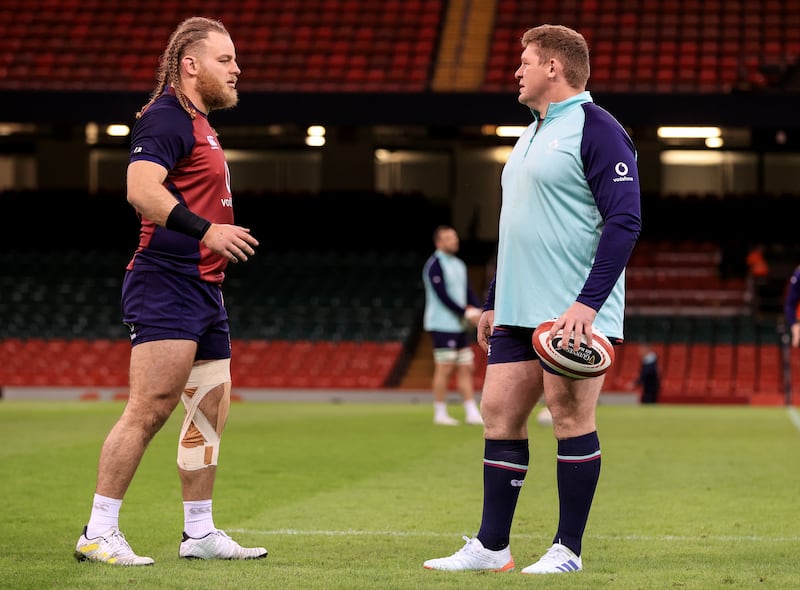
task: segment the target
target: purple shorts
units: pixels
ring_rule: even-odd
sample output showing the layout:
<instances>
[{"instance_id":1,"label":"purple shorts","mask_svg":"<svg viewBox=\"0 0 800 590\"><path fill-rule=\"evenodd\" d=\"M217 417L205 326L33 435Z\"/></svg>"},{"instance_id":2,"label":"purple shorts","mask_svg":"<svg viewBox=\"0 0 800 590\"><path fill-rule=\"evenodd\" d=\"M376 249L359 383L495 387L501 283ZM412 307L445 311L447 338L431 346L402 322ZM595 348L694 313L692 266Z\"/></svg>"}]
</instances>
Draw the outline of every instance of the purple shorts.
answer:
<instances>
[{"instance_id":1,"label":"purple shorts","mask_svg":"<svg viewBox=\"0 0 800 590\"><path fill-rule=\"evenodd\" d=\"M493 364L537 360L539 358L533 347L532 340L533 328L510 327L506 326L499 327L495 326L494 330L489 338L489 352L487 358L487 364ZM554 374L559 374L544 363L540 363L544 370ZM613 337L610 341L616 346L623 342Z\"/></svg>"},{"instance_id":2,"label":"purple shorts","mask_svg":"<svg viewBox=\"0 0 800 590\"><path fill-rule=\"evenodd\" d=\"M491 364L537 360L538 356L533 348L532 339L534 328L501 327L496 326L489 338L489 350L486 363Z\"/></svg>"},{"instance_id":3,"label":"purple shorts","mask_svg":"<svg viewBox=\"0 0 800 590\"><path fill-rule=\"evenodd\" d=\"M122 299L123 322L130 328L132 346L146 342L173 339L194 341L198 344L196 360L213 360L230 358L231 350L229 324L220 286L189 277L169 273L152 271L127 271L123 280Z\"/></svg>"},{"instance_id":4,"label":"purple shorts","mask_svg":"<svg viewBox=\"0 0 800 590\"><path fill-rule=\"evenodd\" d=\"M456 350L470 347L471 345L469 338L465 332L443 332L433 331L430 333L434 350L435 349L452 349Z\"/></svg>"}]
</instances>

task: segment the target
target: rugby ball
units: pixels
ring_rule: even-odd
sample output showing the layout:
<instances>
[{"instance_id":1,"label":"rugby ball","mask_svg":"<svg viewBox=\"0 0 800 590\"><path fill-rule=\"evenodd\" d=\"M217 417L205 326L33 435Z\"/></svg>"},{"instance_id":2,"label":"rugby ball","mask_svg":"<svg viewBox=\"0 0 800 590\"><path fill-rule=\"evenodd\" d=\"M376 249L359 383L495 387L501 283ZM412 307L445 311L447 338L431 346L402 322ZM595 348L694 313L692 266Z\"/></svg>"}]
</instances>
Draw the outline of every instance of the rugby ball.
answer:
<instances>
[{"instance_id":1,"label":"rugby ball","mask_svg":"<svg viewBox=\"0 0 800 590\"><path fill-rule=\"evenodd\" d=\"M583 335L579 350L575 351L571 340L568 348L560 348L562 337L562 330L558 331L555 336L551 338L549 333L555 321L554 319L541 323L535 330L532 337L532 344L541 361L554 371L565 376L576 379L582 379L599 376L605 373L613 364L615 357L614 347L605 335L596 327L592 326L592 347L588 346Z\"/></svg>"},{"instance_id":2,"label":"rugby ball","mask_svg":"<svg viewBox=\"0 0 800 590\"><path fill-rule=\"evenodd\" d=\"M536 422L540 425L545 427L553 425L553 420L552 415L550 411L547 407L543 407L536 415Z\"/></svg>"}]
</instances>

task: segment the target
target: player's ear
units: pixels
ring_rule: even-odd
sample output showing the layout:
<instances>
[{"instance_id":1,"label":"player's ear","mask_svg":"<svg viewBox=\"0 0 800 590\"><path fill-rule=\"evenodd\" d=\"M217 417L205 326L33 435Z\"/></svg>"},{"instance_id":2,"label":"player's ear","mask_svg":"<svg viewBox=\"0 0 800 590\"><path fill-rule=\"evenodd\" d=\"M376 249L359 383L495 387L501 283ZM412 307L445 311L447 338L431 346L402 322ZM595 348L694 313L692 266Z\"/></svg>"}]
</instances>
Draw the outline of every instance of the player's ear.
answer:
<instances>
[{"instance_id":1,"label":"player's ear","mask_svg":"<svg viewBox=\"0 0 800 590\"><path fill-rule=\"evenodd\" d=\"M194 76L197 72L197 61L195 57L189 55L185 55L181 61L182 67L185 72Z\"/></svg>"}]
</instances>

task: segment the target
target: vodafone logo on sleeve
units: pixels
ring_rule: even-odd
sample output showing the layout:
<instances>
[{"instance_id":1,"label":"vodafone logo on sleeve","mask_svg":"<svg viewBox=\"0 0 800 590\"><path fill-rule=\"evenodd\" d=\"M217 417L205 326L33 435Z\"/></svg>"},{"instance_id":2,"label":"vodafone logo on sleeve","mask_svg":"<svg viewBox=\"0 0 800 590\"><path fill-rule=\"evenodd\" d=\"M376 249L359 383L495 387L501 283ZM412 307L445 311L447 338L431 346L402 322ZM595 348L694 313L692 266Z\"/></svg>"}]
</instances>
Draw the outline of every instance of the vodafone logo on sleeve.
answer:
<instances>
[{"instance_id":1,"label":"vodafone logo on sleeve","mask_svg":"<svg viewBox=\"0 0 800 590\"><path fill-rule=\"evenodd\" d=\"M628 176L629 169L628 165L624 162L619 162L615 165L614 170L617 176L613 178L613 182L617 183L620 182L631 182L634 180L632 176Z\"/></svg>"}]
</instances>

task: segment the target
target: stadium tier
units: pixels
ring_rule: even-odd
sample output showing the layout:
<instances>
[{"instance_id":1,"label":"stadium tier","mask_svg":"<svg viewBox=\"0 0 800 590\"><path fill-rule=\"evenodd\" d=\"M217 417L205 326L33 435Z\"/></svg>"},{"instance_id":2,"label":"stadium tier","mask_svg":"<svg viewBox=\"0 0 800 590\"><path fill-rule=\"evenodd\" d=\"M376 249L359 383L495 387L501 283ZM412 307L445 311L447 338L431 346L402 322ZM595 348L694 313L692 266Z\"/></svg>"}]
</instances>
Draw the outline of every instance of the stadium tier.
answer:
<instances>
[{"instance_id":1,"label":"stadium tier","mask_svg":"<svg viewBox=\"0 0 800 590\"><path fill-rule=\"evenodd\" d=\"M763 153L797 152L796 95L800 46L800 0L482 0L243 0L234 3L211 0L0 0L0 88L6 108L0 118L0 172L12 178L0 198L7 220L36 219L37 242L30 250L18 247L10 234L0 236L0 387L6 386L126 386L129 343L119 319L120 281L138 233L138 220L120 192L104 184L126 158L125 138L101 138L101 144L87 144L90 128L132 117L154 87L158 57L177 21L196 14L219 18L233 34L242 71L240 106L218 116L228 149L281 151L275 161L274 188L235 190L237 213L263 244L252 261L229 269L225 289L233 335L235 388L428 388L432 366L414 374L415 359L432 362L419 326L423 300L420 274L435 223L451 223L450 192L476 193L475 176L455 181L466 164L457 158L427 175L445 178L440 195L375 192L376 176L394 174L393 162L373 168L378 153L418 149L436 155L449 150L460 158L485 141L483 125L529 122L529 113L515 101L522 32L541 23L562 23L583 32L591 47L590 91L632 131L649 186L642 200L644 227L627 273L626 340L604 386L610 392L627 390L639 371L638 342L646 342L658 352L664 374L663 403L781 403L787 367L800 375L800 359L795 353L785 362L776 317L788 266L800 261L798 248L771 252L773 280L758 296L741 265L746 244L796 235L796 189L783 183L761 193L764 177L794 172L796 160L766 159ZM661 172L655 126L669 123L735 126L730 153L753 148L756 189L744 188L734 173L722 184L732 194L656 194ZM302 149L286 138L311 123L329 126L330 149L322 164L291 160L293 174L333 183L312 195L282 184L287 162ZM495 243L465 241L464 248L479 247L474 266L479 275L489 271ZM479 225L483 210L464 213L463 224ZM480 390L486 362L481 360L474 381ZM243 172L264 165L238 162ZM274 126L286 135L268 136Z\"/></svg>"},{"instance_id":2,"label":"stadium tier","mask_svg":"<svg viewBox=\"0 0 800 590\"><path fill-rule=\"evenodd\" d=\"M0 89L151 91L157 59L175 22L198 13L220 17L237 40L244 72L240 86L243 91L320 92L420 92L430 90L470 90L486 92L515 92L513 73L519 62L520 47L516 42L526 27L542 23L563 23L584 33L593 51L592 86L596 92L660 92L717 93L768 86L772 72L777 76L800 57L800 0L752 2L745 0L541 0L491 0L469 3L441 0L246 0L233 5L205 0L144 0L135 3L99 0L1 0L0 13ZM456 67L459 77L447 74Z\"/></svg>"},{"instance_id":3,"label":"stadium tier","mask_svg":"<svg viewBox=\"0 0 800 590\"><path fill-rule=\"evenodd\" d=\"M422 299L419 271L424 253L411 251L327 251L264 252L231 272L226 289L235 352L232 370L237 388L332 388L363 389L423 386L429 380L405 380L418 338ZM127 252L80 251L37 252L5 251L0 255L2 299L0 316L0 386L37 386L126 387L129 346L125 329L119 322L119 288ZM712 294L679 297L665 309L662 302L648 310L638 290L662 291L661 283L654 281L631 288L629 298L638 303L626 320L626 344L617 349L617 361L608 374L605 391L626 391L639 372L639 342L647 342L659 353L663 374L662 403L781 403L784 398L780 338L774 319L759 319L746 309L732 308ZM698 259L714 260L715 250L701 245L673 244L674 256L686 255L687 274L704 267ZM671 262L664 272L679 270L664 243L644 244L637 253L652 265L654 254ZM708 291L732 292L727 284L708 279ZM480 388L485 370L482 361L475 385ZM745 305L746 291L742 288L736 305ZM636 275L637 263L629 269Z\"/></svg>"}]
</instances>

